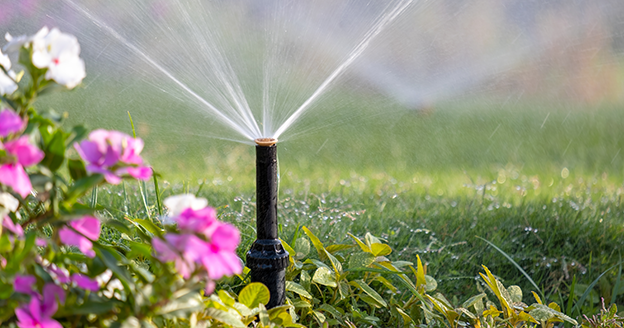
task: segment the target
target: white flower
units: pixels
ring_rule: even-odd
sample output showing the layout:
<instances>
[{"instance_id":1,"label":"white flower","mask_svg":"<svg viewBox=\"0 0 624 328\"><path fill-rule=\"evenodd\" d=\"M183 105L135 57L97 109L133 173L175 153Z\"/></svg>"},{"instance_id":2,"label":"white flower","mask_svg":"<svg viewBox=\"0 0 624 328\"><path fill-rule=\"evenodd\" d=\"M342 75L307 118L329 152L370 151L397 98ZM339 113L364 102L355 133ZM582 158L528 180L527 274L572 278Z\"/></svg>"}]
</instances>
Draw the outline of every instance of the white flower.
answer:
<instances>
[{"instance_id":1,"label":"white flower","mask_svg":"<svg viewBox=\"0 0 624 328\"><path fill-rule=\"evenodd\" d=\"M3 192L4 193L0 193L0 217L4 217L6 215L11 212L15 212L17 209L19 205L19 201L9 193Z\"/></svg>"},{"instance_id":2,"label":"white flower","mask_svg":"<svg viewBox=\"0 0 624 328\"><path fill-rule=\"evenodd\" d=\"M7 71L11 69L11 62L8 56L8 55L2 53L1 49L0 51L0 66L3 66L6 71L7 69Z\"/></svg>"},{"instance_id":3,"label":"white flower","mask_svg":"<svg viewBox=\"0 0 624 328\"><path fill-rule=\"evenodd\" d=\"M48 69L45 78L54 80L59 84L63 85L70 89L74 88L77 85L85 78L86 74L84 61L77 56L73 56L66 54L62 54Z\"/></svg>"},{"instance_id":4,"label":"white flower","mask_svg":"<svg viewBox=\"0 0 624 328\"><path fill-rule=\"evenodd\" d=\"M80 46L75 36L60 32L56 27L49 31L45 26L34 36L28 42L32 43L32 62L34 66L42 69L47 68L46 79L53 80L60 84L72 89L82 81L86 75L85 66L84 61L79 57L80 51Z\"/></svg>"},{"instance_id":5,"label":"white flower","mask_svg":"<svg viewBox=\"0 0 624 328\"><path fill-rule=\"evenodd\" d=\"M202 209L208 205L208 201L204 198L197 198L192 194L181 194L179 195L171 196L165 199L163 203L168 208L169 212L169 216L176 217L186 209L189 208L196 210Z\"/></svg>"},{"instance_id":6,"label":"white flower","mask_svg":"<svg viewBox=\"0 0 624 328\"><path fill-rule=\"evenodd\" d=\"M3 70L0 70L0 95L5 95L13 93L18 87L14 80L15 76L14 72L10 71L11 66L11 62L8 56L4 54L0 50L0 64L9 75L7 76Z\"/></svg>"},{"instance_id":7,"label":"white flower","mask_svg":"<svg viewBox=\"0 0 624 328\"><path fill-rule=\"evenodd\" d=\"M3 51L8 52L15 52L19 50L22 46L29 42L33 38L25 35L23 35L16 37L11 36L8 32L5 35L5 39L9 42L3 47Z\"/></svg>"}]
</instances>

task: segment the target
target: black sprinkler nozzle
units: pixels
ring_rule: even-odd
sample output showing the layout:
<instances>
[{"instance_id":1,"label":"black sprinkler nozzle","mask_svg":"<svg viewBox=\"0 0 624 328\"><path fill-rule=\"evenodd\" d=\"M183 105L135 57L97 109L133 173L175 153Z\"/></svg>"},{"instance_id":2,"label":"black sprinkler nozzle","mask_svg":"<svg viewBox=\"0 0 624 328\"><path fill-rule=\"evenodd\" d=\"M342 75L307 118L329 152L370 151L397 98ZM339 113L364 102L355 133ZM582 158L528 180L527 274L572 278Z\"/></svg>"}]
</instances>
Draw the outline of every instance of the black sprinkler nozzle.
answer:
<instances>
[{"instance_id":1,"label":"black sprinkler nozzle","mask_svg":"<svg viewBox=\"0 0 624 328\"><path fill-rule=\"evenodd\" d=\"M260 282L267 286L270 292L270 302L266 305L268 309L285 304L285 271L289 263L288 253L284 248L278 238L277 211L277 193L278 189L277 172L277 151L274 138L272 143L261 140L256 140L256 180L257 238L246 255L247 265L250 269L252 282Z\"/></svg>"}]
</instances>

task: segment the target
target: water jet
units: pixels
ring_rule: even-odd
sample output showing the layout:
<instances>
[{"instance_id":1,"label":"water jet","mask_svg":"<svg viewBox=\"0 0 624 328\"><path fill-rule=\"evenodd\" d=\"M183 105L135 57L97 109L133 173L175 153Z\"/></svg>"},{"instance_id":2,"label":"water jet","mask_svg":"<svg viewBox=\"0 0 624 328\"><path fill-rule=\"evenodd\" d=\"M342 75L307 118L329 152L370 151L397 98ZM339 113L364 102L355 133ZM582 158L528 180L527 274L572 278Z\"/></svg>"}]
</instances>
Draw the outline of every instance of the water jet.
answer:
<instances>
[{"instance_id":1,"label":"water jet","mask_svg":"<svg viewBox=\"0 0 624 328\"><path fill-rule=\"evenodd\" d=\"M260 282L267 286L271 294L267 309L284 304L285 299L285 270L289 263L288 254L278 238L277 213L277 193L278 189L277 166L277 138L259 138L255 140L256 146L256 215L257 237L246 256L246 265L251 269L251 282Z\"/></svg>"}]
</instances>

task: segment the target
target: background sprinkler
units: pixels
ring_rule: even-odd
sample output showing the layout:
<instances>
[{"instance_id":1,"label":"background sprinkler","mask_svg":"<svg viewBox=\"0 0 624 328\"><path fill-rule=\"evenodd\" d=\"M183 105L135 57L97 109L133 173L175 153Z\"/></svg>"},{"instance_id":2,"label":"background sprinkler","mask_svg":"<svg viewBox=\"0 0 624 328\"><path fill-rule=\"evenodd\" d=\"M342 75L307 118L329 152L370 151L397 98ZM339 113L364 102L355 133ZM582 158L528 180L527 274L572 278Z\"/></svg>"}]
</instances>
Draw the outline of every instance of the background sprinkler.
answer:
<instances>
[{"instance_id":1,"label":"background sprinkler","mask_svg":"<svg viewBox=\"0 0 624 328\"><path fill-rule=\"evenodd\" d=\"M277 213L277 192L278 188L277 173L277 150L276 145L277 139L271 138L260 138L255 140L256 144L256 180L257 238L252 245L246 256L247 264L251 271L251 282L260 282L267 286L271 294L267 309L283 304L285 300L285 270L289 263L288 255L278 238Z\"/></svg>"}]
</instances>

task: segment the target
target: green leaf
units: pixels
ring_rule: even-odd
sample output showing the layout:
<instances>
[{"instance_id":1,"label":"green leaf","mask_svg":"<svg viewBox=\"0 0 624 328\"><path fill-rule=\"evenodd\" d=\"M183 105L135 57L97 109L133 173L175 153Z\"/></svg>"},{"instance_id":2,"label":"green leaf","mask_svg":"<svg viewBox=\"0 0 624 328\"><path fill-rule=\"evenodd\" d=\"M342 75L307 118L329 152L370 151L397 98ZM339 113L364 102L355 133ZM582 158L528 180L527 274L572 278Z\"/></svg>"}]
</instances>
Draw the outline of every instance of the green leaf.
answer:
<instances>
[{"instance_id":1,"label":"green leaf","mask_svg":"<svg viewBox=\"0 0 624 328\"><path fill-rule=\"evenodd\" d=\"M372 297L366 294L362 294L358 296L360 297L360 299L366 303L376 308L379 308L384 307L383 304L380 303Z\"/></svg>"},{"instance_id":2,"label":"green leaf","mask_svg":"<svg viewBox=\"0 0 624 328\"><path fill-rule=\"evenodd\" d=\"M539 292L541 295L544 299L544 295L542 291L524 269L517 263L506 253L501 249L489 241L481 237L477 236L476 237L484 241L491 246L496 250L499 252L513 264L527 279Z\"/></svg>"},{"instance_id":3,"label":"green leaf","mask_svg":"<svg viewBox=\"0 0 624 328\"><path fill-rule=\"evenodd\" d=\"M545 308L540 307L532 310L529 313L534 319L540 322L544 322L556 316L550 311L545 309Z\"/></svg>"},{"instance_id":4,"label":"green leaf","mask_svg":"<svg viewBox=\"0 0 624 328\"><path fill-rule=\"evenodd\" d=\"M325 267L319 267L315 272L312 278L312 281L317 283L323 285L331 287L337 287L336 277L335 276L333 272L329 269Z\"/></svg>"},{"instance_id":5,"label":"green leaf","mask_svg":"<svg viewBox=\"0 0 624 328\"><path fill-rule=\"evenodd\" d=\"M179 290L174 293L174 295L179 294L180 296L168 302L157 311L157 314L169 319L174 318L188 318L191 313L203 309L203 302L202 298L198 292L194 290L190 290Z\"/></svg>"},{"instance_id":6,"label":"green leaf","mask_svg":"<svg viewBox=\"0 0 624 328\"><path fill-rule=\"evenodd\" d=\"M310 290L311 281L311 277L307 271L303 270L300 275L300 282L303 287L307 290Z\"/></svg>"},{"instance_id":7,"label":"green leaf","mask_svg":"<svg viewBox=\"0 0 624 328\"><path fill-rule=\"evenodd\" d=\"M248 327L240 320L242 319L229 312L224 311L216 308L211 307L206 309L204 313L207 317L215 320L232 327L239 328L243 328Z\"/></svg>"},{"instance_id":8,"label":"green leaf","mask_svg":"<svg viewBox=\"0 0 624 328\"><path fill-rule=\"evenodd\" d=\"M84 139L89 132L89 130L83 126L81 125L75 125L77 126L73 126L70 132L71 139L68 140L67 144L67 148L68 148L72 147L75 142L79 142L80 140Z\"/></svg>"},{"instance_id":9,"label":"green leaf","mask_svg":"<svg viewBox=\"0 0 624 328\"><path fill-rule=\"evenodd\" d=\"M520 287L516 285L512 285L507 288L507 290L511 299L511 300L513 303L517 303L522 302L522 297L523 297L521 288Z\"/></svg>"},{"instance_id":10,"label":"green leaf","mask_svg":"<svg viewBox=\"0 0 624 328\"><path fill-rule=\"evenodd\" d=\"M320 312L316 311L313 310L312 312L320 327L326 321L326 317Z\"/></svg>"},{"instance_id":11,"label":"green leaf","mask_svg":"<svg viewBox=\"0 0 624 328\"><path fill-rule=\"evenodd\" d=\"M342 314L332 306L328 304L321 304L318 309L329 313L336 319L340 319L342 318Z\"/></svg>"},{"instance_id":12,"label":"green leaf","mask_svg":"<svg viewBox=\"0 0 624 328\"><path fill-rule=\"evenodd\" d=\"M341 300L346 298L346 297L350 295L349 284L343 281L339 282L338 283L338 288Z\"/></svg>"},{"instance_id":13,"label":"green leaf","mask_svg":"<svg viewBox=\"0 0 624 328\"><path fill-rule=\"evenodd\" d=\"M425 282L426 280L425 287L425 291L430 292L436 290L437 286L437 281L432 277L428 275L425 275Z\"/></svg>"},{"instance_id":14,"label":"green leaf","mask_svg":"<svg viewBox=\"0 0 624 328\"><path fill-rule=\"evenodd\" d=\"M375 279L373 279L381 283L393 293L395 293L397 292L397 288L388 280L382 276L380 275L376 276Z\"/></svg>"},{"instance_id":15,"label":"green leaf","mask_svg":"<svg viewBox=\"0 0 624 328\"><path fill-rule=\"evenodd\" d=\"M371 251L370 247L364 243L358 238L352 234L350 233L346 233L359 245L363 252L367 252L370 253Z\"/></svg>"},{"instance_id":16,"label":"green leaf","mask_svg":"<svg viewBox=\"0 0 624 328\"><path fill-rule=\"evenodd\" d=\"M106 313L112 311L115 306L118 302L110 301L102 302L88 301L76 307L71 307L71 315L86 315L91 314L98 315Z\"/></svg>"},{"instance_id":17,"label":"green leaf","mask_svg":"<svg viewBox=\"0 0 624 328\"><path fill-rule=\"evenodd\" d=\"M320 258L322 262L323 261L327 259L326 252L324 247L320 240L310 231L307 227L303 226L302 229L308 237L316 249Z\"/></svg>"},{"instance_id":18,"label":"green leaf","mask_svg":"<svg viewBox=\"0 0 624 328\"><path fill-rule=\"evenodd\" d=\"M251 309L256 308L260 304L266 305L270 299L270 294L269 290L266 286L261 283L253 282L243 288L239 294L239 302L245 305Z\"/></svg>"},{"instance_id":19,"label":"green leaf","mask_svg":"<svg viewBox=\"0 0 624 328\"><path fill-rule=\"evenodd\" d=\"M91 191L93 187L104 181L104 176L99 174L89 176L85 177L78 180L70 187L66 194L65 200L64 202L68 208L72 206L80 197L84 196L87 192Z\"/></svg>"},{"instance_id":20,"label":"green leaf","mask_svg":"<svg viewBox=\"0 0 624 328\"><path fill-rule=\"evenodd\" d=\"M290 281L286 281L285 286L285 290L293 292L298 294L301 296L311 299L313 298L312 296L304 287L297 283Z\"/></svg>"},{"instance_id":21,"label":"green leaf","mask_svg":"<svg viewBox=\"0 0 624 328\"><path fill-rule=\"evenodd\" d=\"M358 252L360 253L355 253L350 256L348 265L349 269L367 267L372 264L375 260L375 255L372 254L368 252Z\"/></svg>"},{"instance_id":22,"label":"green leaf","mask_svg":"<svg viewBox=\"0 0 624 328\"><path fill-rule=\"evenodd\" d=\"M410 315L409 315L402 310L401 308L397 307L395 307L395 309L399 314L402 318L405 325L407 326L408 324L413 322L413 320Z\"/></svg>"},{"instance_id":23,"label":"green leaf","mask_svg":"<svg viewBox=\"0 0 624 328\"><path fill-rule=\"evenodd\" d=\"M529 308L534 308L528 313L534 318L539 321L546 321L555 317L568 322L574 325L578 325L577 321L566 315L552 308L542 304L535 303Z\"/></svg>"},{"instance_id":24,"label":"green leaf","mask_svg":"<svg viewBox=\"0 0 624 328\"><path fill-rule=\"evenodd\" d=\"M234 298L229 295L225 290L219 290L217 293L217 294L219 298L225 305L229 307L233 307L236 302Z\"/></svg>"},{"instance_id":25,"label":"green leaf","mask_svg":"<svg viewBox=\"0 0 624 328\"><path fill-rule=\"evenodd\" d=\"M308 239L304 238L298 238L295 243L294 248L295 252L294 257L297 259L301 259L308 255L310 251L310 242Z\"/></svg>"},{"instance_id":26,"label":"green leaf","mask_svg":"<svg viewBox=\"0 0 624 328\"><path fill-rule=\"evenodd\" d=\"M379 239L368 232L365 234L365 238L364 238L368 247L372 249L372 245L375 244L382 244L382 243Z\"/></svg>"},{"instance_id":27,"label":"green leaf","mask_svg":"<svg viewBox=\"0 0 624 328\"><path fill-rule=\"evenodd\" d=\"M379 243L375 243L370 246L372 254L376 256L384 256L389 254L393 251L389 245Z\"/></svg>"},{"instance_id":28,"label":"green leaf","mask_svg":"<svg viewBox=\"0 0 624 328\"><path fill-rule=\"evenodd\" d=\"M45 158L39 163L44 165L49 168L53 172L59 169L63 162L65 158L65 136L62 130L56 130L49 141L45 145L44 154L45 152Z\"/></svg>"},{"instance_id":29,"label":"green leaf","mask_svg":"<svg viewBox=\"0 0 624 328\"><path fill-rule=\"evenodd\" d=\"M133 258L143 257L147 259L152 259L152 249L150 245L133 241L128 241L131 250L127 255L129 259L135 259Z\"/></svg>"},{"instance_id":30,"label":"green leaf","mask_svg":"<svg viewBox=\"0 0 624 328\"><path fill-rule=\"evenodd\" d=\"M68 167L71 178L76 181L81 179L87 176L86 168L85 167L84 163L80 160L71 159L69 160L68 161Z\"/></svg>"},{"instance_id":31,"label":"green leaf","mask_svg":"<svg viewBox=\"0 0 624 328\"><path fill-rule=\"evenodd\" d=\"M343 272L343 270L341 262L336 259L333 255L325 250L324 250L331 263L338 280L340 280L338 278Z\"/></svg>"},{"instance_id":32,"label":"green leaf","mask_svg":"<svg viewBox=\"0 0 624 328\"><path fill-rule=\"evenodd\" d=\"M350 249L354 247L353 245L341 244L335 244L328 246L325 248L329 253L333 254L340 251Z\"/></svg>"},{"instance_id":33,"label":"green leaf","mask_svg":"<svg viewBox=\"0 0 624 328\"><path fill-rule=\"evenodd\" d=\"M301 299L296 299L292 301L293 305L296 308L310 308L313 306L309 302Z\"/></svg>"},{"instance_id":34,"label":"green leaf","mask_svg":"<svg viewBox=\"0 0 624 328\"><path fill-rule=\"evenodd\" d=\"M126 268L118 265L118 259L114 255L115 251L110 251L105 247L94 242L94 251L102 261L106 267L110 269L115 275L124 285L125 288L129 289L129 286L134 285L134 284ZM117 254L118 258L122 255Z\"/></svg>"},{"instance_id":35,"label":"green leaf","mask_svg":"<svg viewBox=\"0 0 624 328\"><path fill-rule=\"evenodd\" d=\"M147 219L133 219L134 223L135 222L148 231L154 235L161 237L162 237L163 233L163 230L156 226L154 223Z\"/></svg>"},{"instance_id":36,"label":"green leaf","mask_svg":"<svg viewBox=\"0 0 624 328\"><path fill-rule=\"evenodd\" d=\"M486 293L483 293L473 296L464 302L462 305L463 308L468 308L474 305L478 302L481 301L482 298L486 297Z\"/></svg>"},{"instance_id":37,"label":"green leaf","mask_svg":"<svg viewBox=\"0 0 624 328\"><path fill-rule=\"evenodd\" d=\"M268 326L270 321L270 318L266 309L264 305L263 304L259 304L259 306L258 306L260 310L258 313L258 318L262 327Z\"/></svg>"},{"instance_id":38,"label":"green leaf","mask_svg":"<svg viewBox=\"0 0 624 328\"><path fill-rule=\"evenodd\" d=\"M351 283L353 283L372 298L383 307L387 307L387 304L383 298L364 281L362 280L356 280Z\"/></svg>"},{"instance_id":39,"label":"green leaf","mask_svg":"<svg viewBox=\"0 0 624 328\"><path fill-rule=\"evenodd\" d=\"M424 266L423 268L422 262L418 254L417 256L417 263L416 280L417 278L416 286L422 286L426 285L426 279L424 271Z\"/></svg>"}]
</instances>

